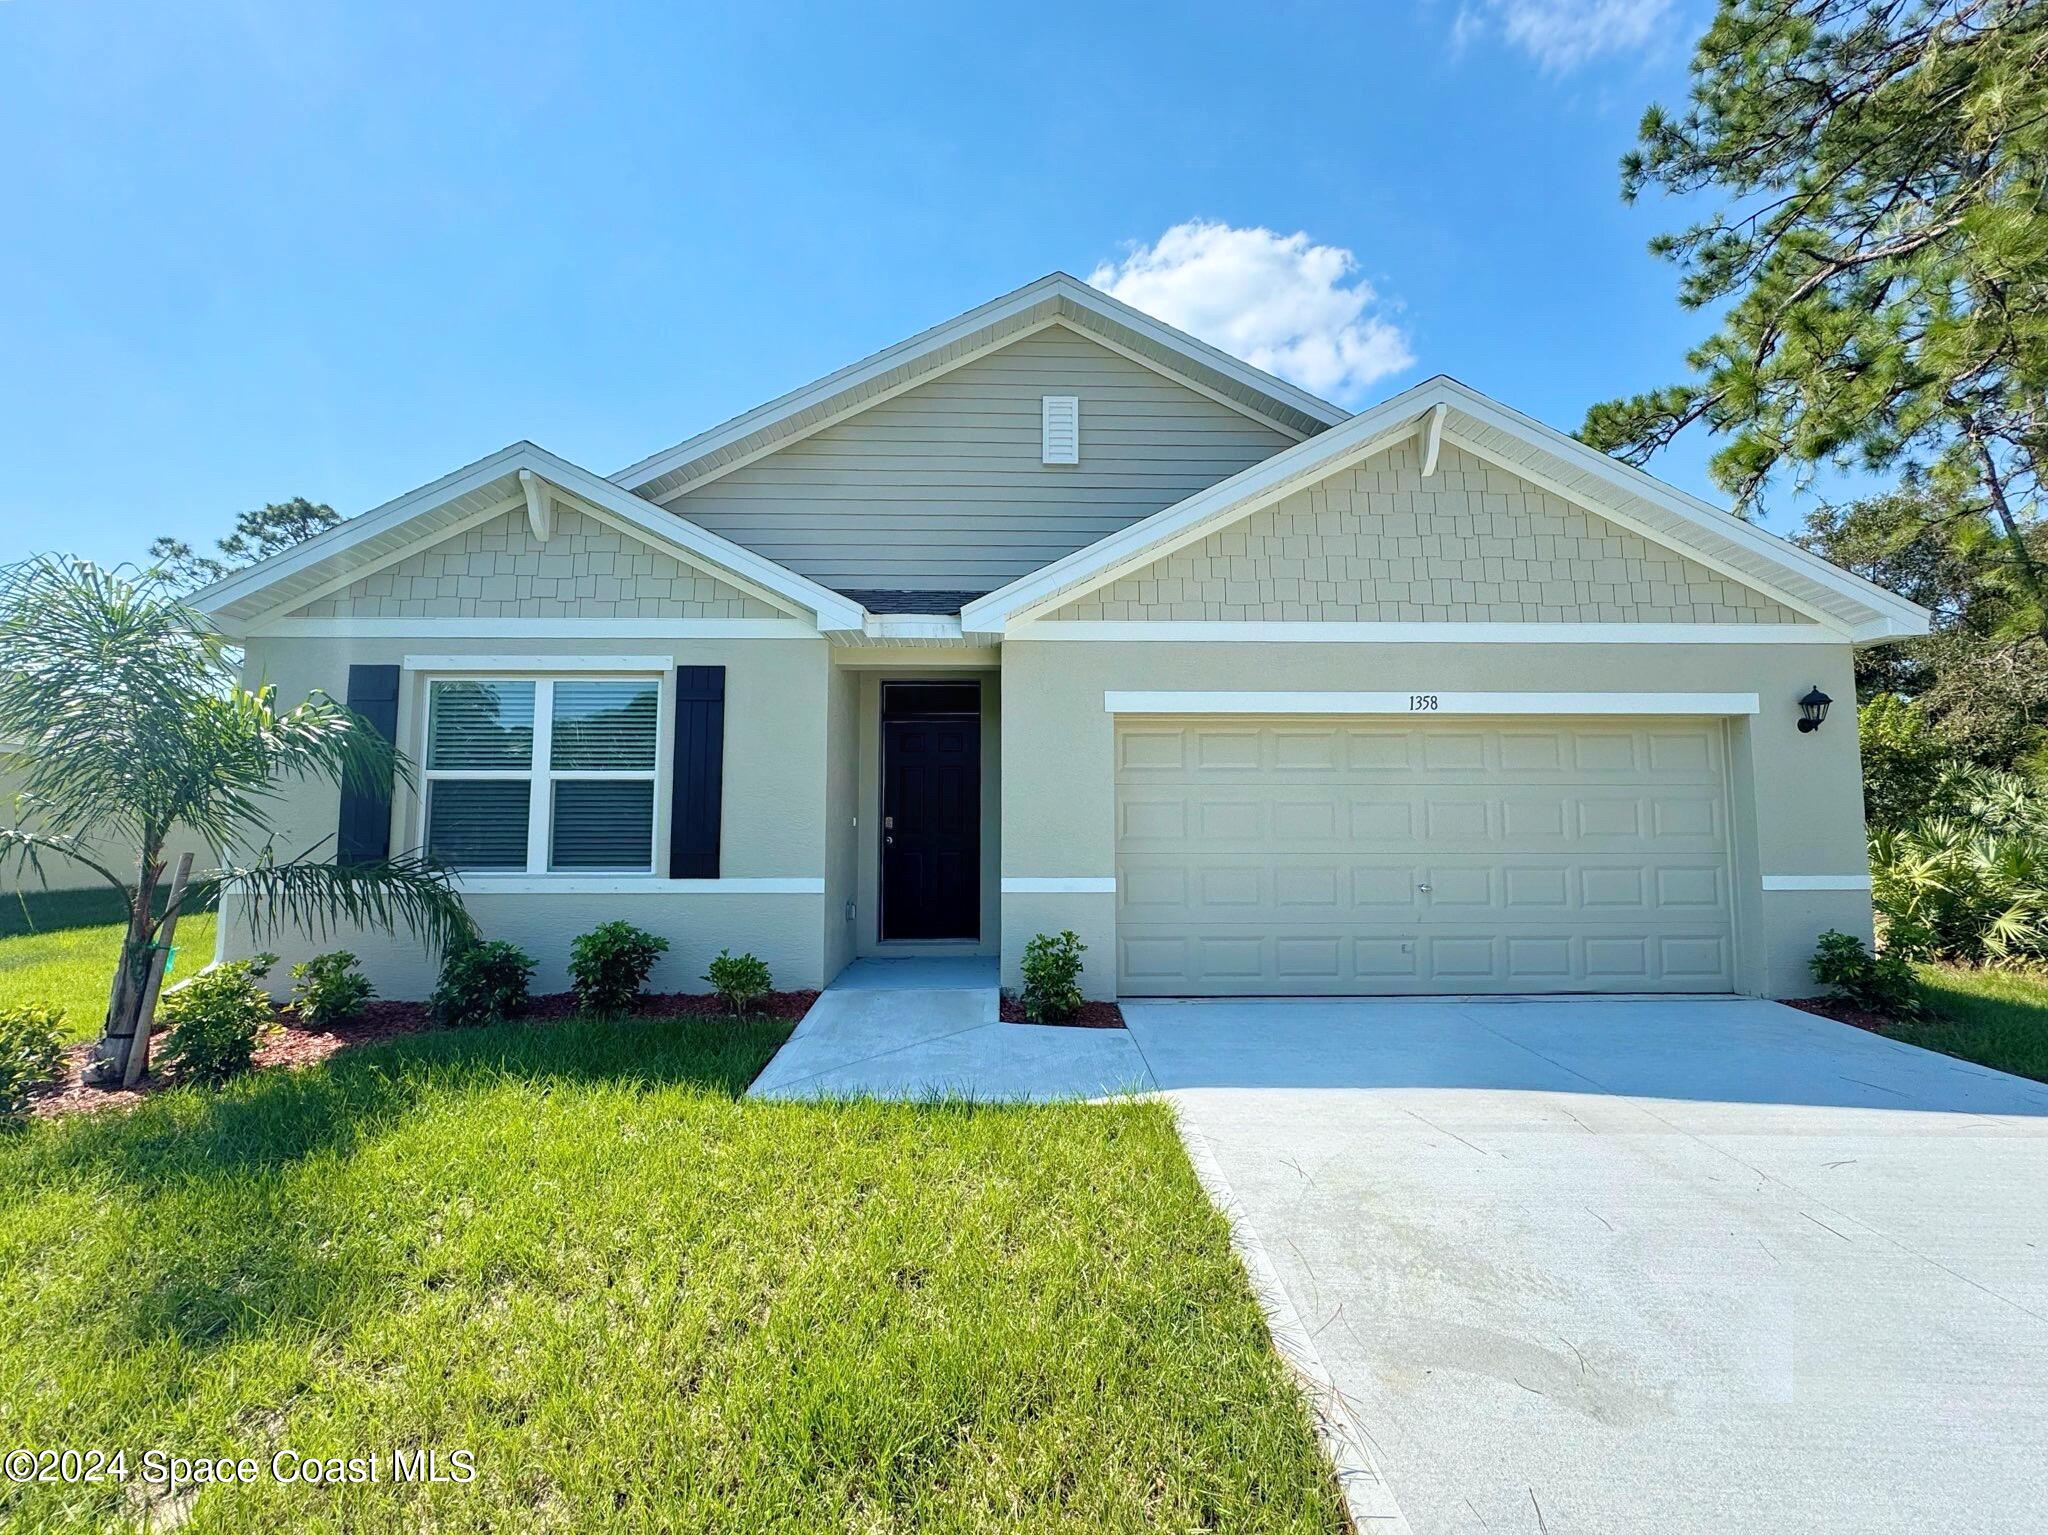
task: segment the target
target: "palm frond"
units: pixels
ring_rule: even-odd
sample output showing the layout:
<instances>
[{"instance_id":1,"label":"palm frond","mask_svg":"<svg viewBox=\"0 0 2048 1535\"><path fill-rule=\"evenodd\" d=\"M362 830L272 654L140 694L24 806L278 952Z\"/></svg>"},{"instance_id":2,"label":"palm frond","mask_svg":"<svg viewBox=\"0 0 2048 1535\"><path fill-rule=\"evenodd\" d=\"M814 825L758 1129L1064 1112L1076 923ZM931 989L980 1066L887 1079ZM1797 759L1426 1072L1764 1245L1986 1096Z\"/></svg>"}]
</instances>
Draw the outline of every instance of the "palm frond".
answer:
<instances>
[{"instance_id":1,"label":"palm frond","mask_svg":"<svg viewBox=\"0 0 2048 1535\"><path fill-rule=\"evenodd\" d=\"M118 889L129 890L131 881L108 867L91 853L95 845L90 839L74 834L40 832L18 827L0 827L0 870L12 869L18 874L33 873L40 882L48 883L42 865L43 854L59 855L92 870Z\"/></svg>"},{"instance_id":2,"label":"palm frond","mask_svg":"<svg viewBox=\"0 0 2048 1535\"><path fill-rule=\"evenodd\" d=\"M383 860L344 864L300 860L278 861L267 856L244 866L222 869L209 876L236 897L253 936L260 940L281 929L299 929L322 938L340 928L405 929L433 947L444 949L474 937L477 929L455 888L451 871L433 860L410 854Z\"/></svg>"}]
</instances>

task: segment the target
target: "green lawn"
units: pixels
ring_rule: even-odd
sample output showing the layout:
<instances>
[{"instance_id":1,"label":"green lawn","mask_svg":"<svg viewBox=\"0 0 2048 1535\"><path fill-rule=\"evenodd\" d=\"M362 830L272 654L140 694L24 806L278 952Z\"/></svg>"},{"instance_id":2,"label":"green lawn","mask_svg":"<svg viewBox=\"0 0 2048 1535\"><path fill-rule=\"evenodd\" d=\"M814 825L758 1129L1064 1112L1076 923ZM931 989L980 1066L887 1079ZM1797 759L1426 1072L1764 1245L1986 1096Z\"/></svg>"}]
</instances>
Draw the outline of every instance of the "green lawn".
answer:
<instances>
[{"instance_id":1,"label":"green lawn","mask_svg":"<svg viewBox=\"0 0 2048 1535\"><path fill-rule=\"evenodd\" d=\"M78 891L36 891L25 896L0 893L0 1005L24 1002L61 1007L66 1010L68 1032L76 1039L96 1034L104 1016L122 933L119 899L110 888ZM189 910L181 914L172 979L190 973L211 960L215 936L215 913Z\"/></svg>"},{"instance_id":2,"label":"green lawn","mask_svg":"<svg viewBox=\"0 0 2048 1535\"><path fill-rule=\"evenodd\" d=\"M1898 1025L1886 1030L1887 1036L2020 1075L2048 1081L2048 977L1997 970L1973 970L1927 964L1918 970L1924 998L1939 1018L1922 1023Z\"/></svg>"},{"instance_id":3,"label":"green lawn","mask_svg":"<svg viewBox=\"0 0 2048 1535\"><path fill-rule=\"evenodd\" d=\"M173 1089L126 1113L38 1123L0 1143L0 1445L157 1447L188 1455L366 1455L427 1448L475 1455L470 1485L356 1486L257 1485L202 1493L183 1528L201 1531L1337 1531L1340 1500L1240 1270L1160 1105L1018 1107L762 1104L735 1100L784 1035L785 1025L630 1020L422 1035L348 1053L319 1068L261 1073L219 1093ZM119 1489L0 1485L0 1528L93 1529L130 1504Z\"/></svg>"}]
</instances>

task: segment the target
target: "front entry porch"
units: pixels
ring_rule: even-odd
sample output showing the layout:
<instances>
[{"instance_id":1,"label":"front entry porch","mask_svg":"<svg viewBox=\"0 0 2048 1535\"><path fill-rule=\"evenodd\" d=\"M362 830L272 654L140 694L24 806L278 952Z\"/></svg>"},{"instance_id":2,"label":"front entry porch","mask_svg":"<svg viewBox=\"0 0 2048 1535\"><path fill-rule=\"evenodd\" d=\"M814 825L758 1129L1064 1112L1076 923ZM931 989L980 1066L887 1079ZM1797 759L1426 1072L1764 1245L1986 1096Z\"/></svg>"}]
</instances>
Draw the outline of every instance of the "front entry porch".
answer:
<instances>
[{"instance_id":1,"label":"front entry porch","mask_svg":"<svg viewBox=\"0 0 2048 1535\"><path fill-rule=\"evenodd\" d=\"M837 977L749 1090L750 1098L785 1099L868 1097L912 1101L943 1099L996 1103L1094 1098L1153 1091L1153 1078L1129 1031L1001 1023L995 958L991 957L859 959Z\"/></svg>"}]
</instances>

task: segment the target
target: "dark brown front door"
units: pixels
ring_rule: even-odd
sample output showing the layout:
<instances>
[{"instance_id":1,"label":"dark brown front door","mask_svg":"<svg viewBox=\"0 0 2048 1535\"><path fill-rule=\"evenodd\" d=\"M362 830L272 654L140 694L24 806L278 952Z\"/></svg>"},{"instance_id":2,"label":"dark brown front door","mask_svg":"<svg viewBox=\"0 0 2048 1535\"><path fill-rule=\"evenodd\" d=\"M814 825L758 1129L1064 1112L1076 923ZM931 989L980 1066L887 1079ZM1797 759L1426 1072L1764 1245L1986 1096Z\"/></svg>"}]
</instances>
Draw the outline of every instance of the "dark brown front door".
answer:
<instances>
[{"instance_id":1,"label":"dark brown front door","mask_svg":"<svg viewBox=\"0 0 2048 1535\"><path fill-rule=\"evenodd\" d=\"M890 684L884 686L880 937L885 940L974 940L980 936L980 773L978 684Z\"/></svg>"}]
</instances>

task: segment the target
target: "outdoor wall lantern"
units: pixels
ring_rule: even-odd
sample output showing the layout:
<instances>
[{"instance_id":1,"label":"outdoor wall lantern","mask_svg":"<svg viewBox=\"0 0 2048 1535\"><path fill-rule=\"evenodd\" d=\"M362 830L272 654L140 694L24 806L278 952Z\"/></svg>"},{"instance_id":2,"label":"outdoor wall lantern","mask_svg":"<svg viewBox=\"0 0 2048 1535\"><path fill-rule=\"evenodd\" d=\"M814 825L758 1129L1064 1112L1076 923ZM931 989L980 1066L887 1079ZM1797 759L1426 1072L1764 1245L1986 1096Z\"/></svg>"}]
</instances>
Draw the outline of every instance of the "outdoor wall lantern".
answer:
<instances>
[{"instance_id":1,"label":"outdoor wall lantern","mask_svg":"<svg viewBox=\"0 0 2048 1535\"><path fill-rule=\"evenodd\" d=\"M1816 686L1799 701L1801 716L1798 722L1798 730L1803 733L1810 733L1819 729L1833 700Z\"/></svg>"}]
</instances>

